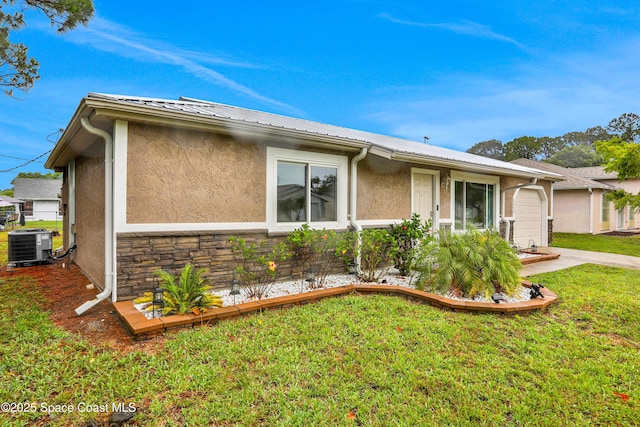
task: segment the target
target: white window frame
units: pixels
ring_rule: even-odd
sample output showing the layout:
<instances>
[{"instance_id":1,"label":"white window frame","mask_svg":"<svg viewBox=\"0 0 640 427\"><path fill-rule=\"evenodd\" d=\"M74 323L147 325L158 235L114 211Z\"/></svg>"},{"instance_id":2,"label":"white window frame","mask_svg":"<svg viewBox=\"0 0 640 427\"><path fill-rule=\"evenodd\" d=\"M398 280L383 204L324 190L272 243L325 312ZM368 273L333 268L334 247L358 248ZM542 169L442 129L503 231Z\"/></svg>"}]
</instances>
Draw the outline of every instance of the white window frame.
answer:
<instances>
[{"instance_id":1,"label":"white window frame","mask_svg":"<svg viewBox=\"0 0 640 427\"><path fill-rule=\"evenodd\" d=\"M451 185L450 214L452 226L452 230L458 232L462 232L466 230L466 221L464 224L464 230L455 230L455 185L456 181L465 183L470 182L470 183L487 184L494 186L494 192L493 196L494 202L494 211L492 228L498 229L499 225L500 199L500 177L492 175L485 175L456 171L451 171Z\"/></svg>"},{"instance_id":2,"label":"white window frame","mask_svg":"<svg viewBox=\"0 0 640 427\"><path fill-rule=\"evenodd\" d=\"M314 228L343 229L348 227L347 201L348 181L348 157L344 156L295 150L273 147L267 147L266 208L267 225L270 232L287 232L298 228L305 223ZM289 222L277 222L277 166L280 161L306 164L310 166L337 168L336 205L337 221Z\"/></svg>"}]
</instances>

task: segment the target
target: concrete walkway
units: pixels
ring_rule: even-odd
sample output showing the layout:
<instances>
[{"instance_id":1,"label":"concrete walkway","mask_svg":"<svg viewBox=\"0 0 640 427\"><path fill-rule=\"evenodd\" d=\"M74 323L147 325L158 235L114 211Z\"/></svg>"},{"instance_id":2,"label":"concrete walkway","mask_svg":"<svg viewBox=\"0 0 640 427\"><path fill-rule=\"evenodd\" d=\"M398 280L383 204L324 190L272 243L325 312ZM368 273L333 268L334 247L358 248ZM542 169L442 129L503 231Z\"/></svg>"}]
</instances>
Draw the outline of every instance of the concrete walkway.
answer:
<instances>
[{"instance_id":1,"label":"concrete walkway","mask_svg":"<svg viewBox=\"0 0 640 427\"><path fill-rule=\"evenodd\" d=\"M525 277L536 274L555 271L587 263L626 268L629 269L640 270L640 257L578 250L552 247L542 248L540 252L546 252L560 254L560 258L549 261L536 263L524 266L521 272L521 276Z\"/></svg>"}]
</instances>

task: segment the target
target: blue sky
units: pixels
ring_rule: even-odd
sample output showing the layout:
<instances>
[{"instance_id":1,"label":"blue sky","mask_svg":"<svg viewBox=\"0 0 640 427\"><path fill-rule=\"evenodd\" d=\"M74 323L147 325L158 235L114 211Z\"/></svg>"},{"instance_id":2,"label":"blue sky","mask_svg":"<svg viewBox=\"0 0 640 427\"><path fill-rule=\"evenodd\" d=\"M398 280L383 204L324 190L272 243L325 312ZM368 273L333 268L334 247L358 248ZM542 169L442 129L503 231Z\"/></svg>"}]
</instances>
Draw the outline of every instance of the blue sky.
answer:
<instances>
[{"instance_id":1,"label":"blue sky","mask_svg":"<svg viewBox=\"0 0 640 427\"><path fill-rule=\"evenodd\" d=\"M430 144L465 150L477 142L495 138L507 142L518 136L556 136L606 123L625 112L640 113L640 4L630 1L450 1L446 2L361 0L312 2L288 1L188 2L176 7L177 2L95 0L96 15L89 25L62 35L56 34L42 15L28 13L28 28L12 35L12 41L21 41L30 46L30 54L41 62L41 78L27 95L16 93L18 99L0 96L0 171L11 169L51 149L60 129L65 127L82 98L90 91L175 99L182 95L421 141L428 135ZM17 172L42 171L45 157L10 172L0 172L0 189L7 188Z\"/></svg>"}]
</instances>

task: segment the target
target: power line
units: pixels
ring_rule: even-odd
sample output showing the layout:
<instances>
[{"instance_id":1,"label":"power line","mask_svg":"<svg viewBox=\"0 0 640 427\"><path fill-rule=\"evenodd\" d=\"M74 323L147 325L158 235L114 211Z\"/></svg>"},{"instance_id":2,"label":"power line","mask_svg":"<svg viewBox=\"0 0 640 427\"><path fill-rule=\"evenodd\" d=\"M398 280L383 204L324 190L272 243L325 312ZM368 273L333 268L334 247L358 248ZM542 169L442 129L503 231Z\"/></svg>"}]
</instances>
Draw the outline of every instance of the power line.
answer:
<instances>
[{"instance_id":1,"label":"power line","mask_svg":"<svg viewBox=\"0 0 640 427\"><path fill-rule=\"evenodd\" d=\"M2 157L14 159L26 161L29 161L30 159L18 157L13 156L5 155L0 154L0 157ZM40 163L44 163L45 162L37 161Z\"/></svg>"},{"instance_id":2,"label":"power line","mask_svg":"<svg viewBox=\"0 0 640 427\"><path fill-rule=\"evenodd\" d=\"M9 169L4 170L0 170L0 173L4 173L11 172L15 170L25 166L31 163L35 162L39 159L53 151L54 150L49 150L44 153L24 163ZM7 157L9 156L4 156Z\"/></svg>"}]
</instances>

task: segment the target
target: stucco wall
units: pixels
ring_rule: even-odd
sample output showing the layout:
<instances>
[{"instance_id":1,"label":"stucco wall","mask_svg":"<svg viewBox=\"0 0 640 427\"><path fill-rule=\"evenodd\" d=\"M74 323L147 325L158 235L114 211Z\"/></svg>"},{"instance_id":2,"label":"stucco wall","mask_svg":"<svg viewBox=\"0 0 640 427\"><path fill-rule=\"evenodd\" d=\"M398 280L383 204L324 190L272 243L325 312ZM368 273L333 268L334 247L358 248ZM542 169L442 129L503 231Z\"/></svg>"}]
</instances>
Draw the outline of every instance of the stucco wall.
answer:
<instances>
[{"instance_id":1,"label":"stucco wall","mask_svg":"<svg viewBox=\"0 0 640 427\"><path fill-rule=\"evenodd\" d=\"M590 217L590 196L587 190L564 190L560 191L556 191L554 195L554 231L558 232L573 233L590 233L590 227L589 221Z\"/></svg>"},{"instance_id":2,"label":"stucco wall","mask_svg":"<svg viewBox=\"0 0 640 427\"><path fill-rule=\"evenodd\" d=\"M370 155L358 163L358 185L357 214L359 220L398 219L411 217L411 168L409 164L388 160L374 155Z\"/></svg>"},{"instance_id":3,"label":"stucco wall","mask_svg":"<svg viewBox=\"0 0 640 427\"><path fill-rule=\"evenodd\" d=\"M104 144L95 142L91 147L81 154L76 160L76 211L77 253L75 261L91 280L100 287L104 288L104 238L105 234L104 189Z\"/></svg>"},{"instance_id":4,"label":"stucco wall","mask_svg":"<svg viewBox=\"0 0 640 427\"><path fill-rule=\"evenodd\" d=\"M265 222L266 209L265 190L266 162L264 146L239 141L231 137L210 133L129 123L128 148L127 222L135 223Z\"/></svg>"}]
</instances>

